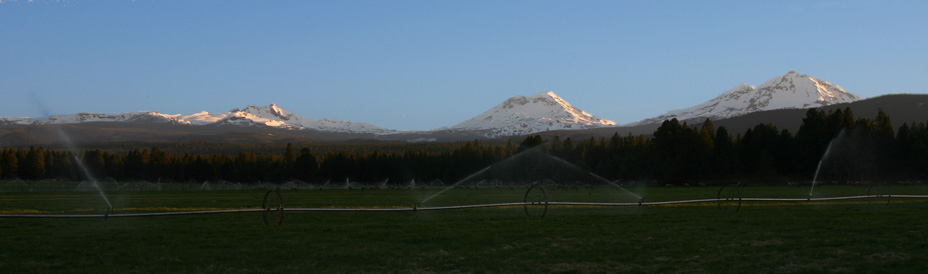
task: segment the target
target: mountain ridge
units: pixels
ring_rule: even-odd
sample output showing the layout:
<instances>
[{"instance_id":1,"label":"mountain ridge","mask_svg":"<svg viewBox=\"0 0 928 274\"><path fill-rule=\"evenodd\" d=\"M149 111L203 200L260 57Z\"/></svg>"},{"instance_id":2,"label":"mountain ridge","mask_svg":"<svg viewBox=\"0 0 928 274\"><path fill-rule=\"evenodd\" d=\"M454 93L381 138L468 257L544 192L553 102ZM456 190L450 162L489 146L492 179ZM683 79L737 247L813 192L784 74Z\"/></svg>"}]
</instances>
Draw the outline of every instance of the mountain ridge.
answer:
<instances>
[{"instance_id":1,"label":"mountain ridge","mask_svg":"<svg viewBox=\"0 0 928 274\"><path fill-rule=\"evenodd\" d=\"M130 112L117 114L82 113L35 118L0 118L0 125L15 126L121 122L186 125L191 126L225 126L249 128L256 127L306 132L297 135L315 134L353 138L374 138L413 141L429 141L453 139L494 138L526 135L549 131L582 130L620 127L615 122L592 115L573 106L550 90L527 96L514 96L472 118L447 127L423 131L404 131L381 128L372 124L328 119L312 120L282 108L274 103L264 106L250 105L242 109L236 108L224 113L210 113L205 111L191 114L166 114L149 111ZM826 106L857 101L862 99L844 90L838 85L790 70L786 75L775 77L756 87L743 83L702 104L683 109L669 111L665 114L620 126L627 127L650 128L637 126L658 124L669 119L687 120L691 121L709 119L715 120L731 118L758 112L781 109L800 109Z\"/></svg>"},{"instance_id":2,"label":"mountain ridge","mask_svg":"<svg viewBox=\"0 0 928 274\"><path fill-rule=\"evenodd\" d=\"M152 143L194 141L204 141L234 143L340 142L365 142L369 141L406 142L443 142L466 141L488 138L480 132L445 130L410 132L402 132L384 135L329 132L310 130L294 130L261 126L246 127L222 124L212 124L201 126L193 126L177 123L154 123L143 121L121 123L103 122L88 122L80 124L46 125L12 125L0 123L0 146L60 145L59 132L64 131L74 143L91 144L130 142L147 142ZM836 104L817 108L826 111L850 108L857 117L873 118L881 107L892 119L893 127L897 128L903 123L928 122L928 94L888 94L849 103ZM769 124L795 133L805 114L806 109L777 109L779 110L762 111L725 119L712 120L716 127L725 126L731 134L742 132L761 123ZM636 125L567 130L558 130L535 133L547 138L555 136L574 139L607 138L614 135L651 135L661 124ZM693 126L701 124L705 119L682 120ZM518 139L524 136L510 136Z\"/></svg>"},{"instance_id":3,"label":"mountain ridge","mask_svg":"<svg viewBox=\"0 0 928 274\"><path fill-rule=\"evenodd\" d=\"M371 124L327 119L313 120L285 110L274 103L267 106L260 106L250 105L242 109L235 108L225 113L209 113L205 111L188 115L178 114L164 114L157 112L147 111L131 112L115 114L91 113L80 113L69 115L56 115L38 118L0 118L0 124L13 125L51 125L74 124L97 122L141 122L170 123L195 126L214 125L259 126L296 130L315 130L329 132L368 134L390 134L396 132L395 130L384 129Z\"/></svg>"},{"instance_id":4,"label":"mountain ridge","mask_svg":"<svg viewBox=\"0 0 928 274\"><path fill-rule=\"evenodd\" d=\"M571 105L551 91L547 91L528 96L515 96L477 116L449 127L423 131L403 131L380 128L372 124L328 119L312 120L286 110L274 103L264 106L250 105L242 109L235 108L225 113L209 113L205 111L187 115L181 114L166 114L149 111L130 112L115 114L91 113L82 113L35 118L0 118L0 125L52 125L75 124L98 122L139 122L168 123L193 126L224 125L249 127L254 126L293 130L304 130L339 133L385 135L408 134L455 134L476 137L493 138L528 134L552 130L581 129L608 126L616 126L615 122L594 116Z\"/></svg>"}]
</instances>

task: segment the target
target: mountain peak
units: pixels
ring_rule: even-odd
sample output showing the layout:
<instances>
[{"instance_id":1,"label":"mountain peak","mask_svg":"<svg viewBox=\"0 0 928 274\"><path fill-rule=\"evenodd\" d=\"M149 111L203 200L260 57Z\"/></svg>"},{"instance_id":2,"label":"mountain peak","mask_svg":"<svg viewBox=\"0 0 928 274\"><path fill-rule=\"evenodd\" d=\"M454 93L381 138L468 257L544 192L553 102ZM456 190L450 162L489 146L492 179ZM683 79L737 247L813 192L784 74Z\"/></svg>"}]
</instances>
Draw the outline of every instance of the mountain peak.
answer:
<instances>
[{"instance_id":1,"label":"mountain peak","mask_svg":"<svg viewBox=\"0 0 928 274\"><path fill-rule=\"evenodd\" d=\"M792 108L811 108L856 101L862 99L848 92L836 85L820 79L791 70L782 76L775 77L756 87L743 83L702 104L684 109L670 111L662 115L630 124L637 125L655 123L674 118L681 120L700 118L720 119L743 115L753 112L769 110Z\"/></svg>"},{"instance_id":2,"label":"mountain peak","mask_svg":"<svg viewBox=\"0 0 928 274\"><path fill-rule=\"evenodd\" d=\"M752 90L756 88L748 83L742 82L734 88L732 89L739 89L744 90L748 89Z\"/></svg>"},{"instance_id":3,"label":"mountain peak","mask_svg":"<svg viewBox=\"0 0 928 274\"><path fill-rule=\"evenodd\" d=\"M580 129L615 125L614 122L596 117L574 107L551 91L537 93L529 97L521 96L512 97L482 114L451 127L451 129L485 131L487 137L508 136L530 134L545 131L567 129Z\"/></svg>"},{"instance_id":4,"label":"mountain peak","mask_svg":"<svg viewBox=\"0 0 928 274\"><path fill-rule=\"evenodd\" d=\"M284 110L274 103L272 103L267 106L268 110L269 108L273 113L277 113L279 115L283 115Z\"/></svg>"},{"instance_id":5,"label":"mountain peak","mask_svg":"<svg viewBox=\"0 0 928 274\"><path fill-rule=\"evenodd\" d=\"M862 99L861 98L846 91L839 86L812 76L798 73L794 71L790 71L785 75L774 78L757 87L758 93L769 99L769 107L763 110L783 108L804 108L824 106L840 103L851 102Z\"/></svg>"},{"instance_id":6,"label":"mountain peak","mask_svg":"<svg viewBox=\"0 0 928 274\"><path fill-rule=\"evenodd\" d=\"M530 98L552 98L561 99L552 91L543 91L530 96Z\"/></svg>"}]
</instances>

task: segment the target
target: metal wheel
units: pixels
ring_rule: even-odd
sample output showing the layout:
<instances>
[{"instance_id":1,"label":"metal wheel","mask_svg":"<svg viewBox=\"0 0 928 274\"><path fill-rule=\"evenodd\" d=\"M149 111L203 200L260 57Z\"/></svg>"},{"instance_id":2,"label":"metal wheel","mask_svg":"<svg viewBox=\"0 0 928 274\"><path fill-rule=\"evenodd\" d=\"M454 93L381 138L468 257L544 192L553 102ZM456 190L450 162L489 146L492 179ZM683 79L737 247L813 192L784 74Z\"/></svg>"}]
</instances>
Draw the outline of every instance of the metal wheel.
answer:
<instances>
[{"instance_id":1,"label":"metal wheel","mask_svg":"<svg viewBox=\"0 0 928 274\"><path fill-rule=\"evenodd\" d=\"M533 214L531 213L529 208L530 206L533 208L542 207L541 213L539 217L542 218L545 216L548 208L548 201L546 193L544 189L536 184L533 184L526 192L524 196L523 203L524 201L523 208L525 213L528 217L532 217ZM542 196L533 195L531 201L529 201L530 193L537 188L540 192ZM541 201L536 201L537 198L542 198Z\"/></svg>"},{"instance_id":2,"label":"metal wheel","mask_svg":"<svg viewBox=\"0 0 928 274\"><path fill-rule=\"evenodd\" d=\"M734 211L739 211L742 203L742 195L738 186L734 184L734 188L736 192L737 196L738 197L727 197L723 199L722 197L722 193L726 186L722 186L719 190L717 194L717 205L720 210L722 210L722 202L725 201L733 201L737 200L737 206Z\"/></svg>"},{"instance_id":3,"label":"metal wheel","mask_svg":"<svg viewBox=\"0 0 928 274\"><path fill-rule=\"evenodd\" d=\"M888 184L871 184L868 188L867 197L868 205L872 205L874 198L878 199L886 197L886 201L885 205L889 205L891 199L891 195L888 190ZM874 186L879 187L874 192Z\"/></svg>"},{"instance_id":4,"label":"metal wheel","mask_svg":"<svg viewBox=\"0 0 928 274\"><path fill-rule=\"evenodd\" d=\"M262 214L263 220L266 225L269 225L268 218L268 214L272 209L268 206L270 196L271 198L271 193L276 193L278 204L277 208L276 208L278 220L277 225L279 225L282 223L283 215L283 202L282 197L280 193L279 187L274 190L268 191L265 196L263 201L262 208L263 209Z\"/></svg>"}]
</instances>

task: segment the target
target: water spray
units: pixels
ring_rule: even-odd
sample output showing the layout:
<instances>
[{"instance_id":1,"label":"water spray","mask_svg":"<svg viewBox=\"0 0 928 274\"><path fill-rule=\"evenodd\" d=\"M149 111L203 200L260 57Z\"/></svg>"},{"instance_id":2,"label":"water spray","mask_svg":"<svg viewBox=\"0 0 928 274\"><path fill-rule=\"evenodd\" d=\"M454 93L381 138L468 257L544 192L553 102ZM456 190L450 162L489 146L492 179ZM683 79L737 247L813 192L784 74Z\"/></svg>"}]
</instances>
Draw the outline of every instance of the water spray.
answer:
<instances>
[{"instance_id":1,"label":"water spray","mask_svg":"<svg viewBox=\"0 0 928 274\"><path fill-rule=\"evenodd\" d=\"M75 162L79 168L86 178L90 181L92 185L97 191L106 203L110 211L113 207L108 198L100 186L98 181L92 174L83 162L74 152L71 152L74 157ZM65 139L66 135L61 134Z\"/></svg>"},{"instance_id":2,"label":"water spray","mask_svg":"<svg viewBox=\"0 0 928 274\"><path fill-rule=\"evenodd\" d=\"M610 181L592 172L588 173L593 176L593 177L603 181L622 190L628 194L631 195L640 201L644 200L642 196L636 194L626 189L612 181Z\"/></svg>"},{"instance_id":3,"label":"water spray","mask_svg":"<svg viewBox=\"0 0 928 274\"><path fill-rule=\"evenodd\" d=\"M425 203L426 202L446 191L461 183L466 181L473 177L482 173L490 169L493 166L489 166L485 168L468 176L461 180L443 189L437 193L419 202L419 204Z\"/></svg>"},{"instance_id":4,"label":"water spray","mask_svg":"<svg viewBox=\"0 0 928 274\"><path fill-rule=\"evenodd\" d=\"M841 130L837 136L831 140L817 166L813 179L809 195L810 199L812 197L816 181L821 168L824 162L829 155L836 141L845 135L845 130Z\"/></svg>"},{"instance_id":5,"label":"water spray","mask_svg":"<svg viewBox=\"0 0 928 274\"><path fill-rule=\"evenodd\" d=\"M84 176L91 182L108 206L106 215L108 216L110 211L112 211L113 207L109 200L100 186L97 180L79 157L80 151L60 126L56 126L55 128L60 138L73 156L76 163ZM48 109L35 92L32 92L31 95L34 102L43 112L46 117L50 117L51 116Z\"/></svg>"}]
</instances>

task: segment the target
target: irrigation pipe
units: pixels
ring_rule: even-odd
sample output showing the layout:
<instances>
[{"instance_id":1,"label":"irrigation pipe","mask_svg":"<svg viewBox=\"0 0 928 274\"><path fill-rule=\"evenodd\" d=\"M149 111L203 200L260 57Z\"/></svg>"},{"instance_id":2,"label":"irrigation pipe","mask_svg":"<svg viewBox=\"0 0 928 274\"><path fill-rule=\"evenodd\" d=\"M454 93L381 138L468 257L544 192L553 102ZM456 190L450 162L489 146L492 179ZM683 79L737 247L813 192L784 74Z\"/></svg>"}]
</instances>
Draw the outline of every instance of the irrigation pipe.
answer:
<instances>
[{"instance_id":1,"label":"irrigation pipe","mask_svg":"<svg viewBox=\"0 0 928 274\"><path fill-rule=\"evenodd\" d=\"M591 206L614 207L641 206L652 206L697 203L707 203L723 201L732 201L730 197L725 199L702 199L667 201L651 202L615 203L581 202L523 202L501 203L424 207L417 205L413 207L383 208L288 208L278 207L269 210L300 212L370 212L431 211L500 207L536 206L540 205L561 206ZM250 208L244 209L207 210L139 213L114 213L108 210L106 214L0 214L0 218L112 218L168 216L229 213L262 212L268 212L269 208ZM928 195L863 195L859 196L828 197L818 198L741 198L742 201L767 202L809 202L881 198L928 198Z\"/></svg>"},{"instance_id":2,"label":"irrigation pipe","mask_svg":"<svg viewBox=\"0 0 928 274\"><path fill-rule=\"evenodd\" d=\"M225 213L256 212L261 212L266 210L264 209L257 208L253 209L238 209L216 210L185 211L163 212L135 213L124 213L116 214L112 213L106 214L0 214L0 217L7 218L107 218L130 217L143 217L160 216L183 215L208 214Z\"/></svg>"}]
</instances>

